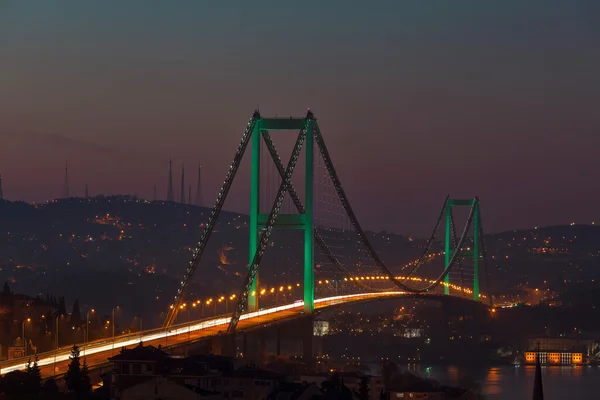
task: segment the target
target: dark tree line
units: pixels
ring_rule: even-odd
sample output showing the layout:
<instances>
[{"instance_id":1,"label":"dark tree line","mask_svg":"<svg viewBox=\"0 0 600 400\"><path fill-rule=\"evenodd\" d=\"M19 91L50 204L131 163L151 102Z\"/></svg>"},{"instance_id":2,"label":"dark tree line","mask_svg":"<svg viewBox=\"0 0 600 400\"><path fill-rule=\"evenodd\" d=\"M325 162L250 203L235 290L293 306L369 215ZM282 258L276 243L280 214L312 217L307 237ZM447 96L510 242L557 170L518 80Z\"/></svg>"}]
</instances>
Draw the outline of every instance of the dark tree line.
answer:
<instances>
[{"instance_id":1,"label":"dark tree line","mask_svg":"<svg viewBox=\"0 0 600 400\"><path fill-rule=\"evenodd\" d=\"M321 384L321 388L324 394L324 398L327 400L352 400L356 396L360 400L369 400L369 377L365 375L361 379L358 392L354 393L347 387L345 386L343 381L337 373L334 373L331 378L325 381Z\"/></svg>"},{"instance_id":2,"label":"dark tree line","mask_svg":"<svg viewBox=\"0 0 600 400\"><path fill-rule=\"evenodd\" d=\"M30 359L27 364L25 371L12 371L0 378L0 393L9 399L59 399L63 397L81 399L83 400L92 398L92 390L87 363L85 359L81 363L79 346L74 345L71 351L70 362L66 373L64 377L67 391L67 393L60 393L57 383L52 377L43 382L38 362L37 354L33 361Z\"/></svg>"}]
</instances>

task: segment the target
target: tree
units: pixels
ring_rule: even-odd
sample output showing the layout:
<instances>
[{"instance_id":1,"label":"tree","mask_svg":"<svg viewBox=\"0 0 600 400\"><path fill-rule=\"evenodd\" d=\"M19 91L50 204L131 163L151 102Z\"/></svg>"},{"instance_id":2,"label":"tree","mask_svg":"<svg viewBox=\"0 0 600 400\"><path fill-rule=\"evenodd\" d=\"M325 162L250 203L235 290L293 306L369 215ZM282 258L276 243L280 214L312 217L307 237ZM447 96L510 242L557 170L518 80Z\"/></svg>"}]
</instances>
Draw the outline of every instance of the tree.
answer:
<instances>
[{"instance_id":1,"label":"tree","mask_svg":"<svg viewBox=\"0 0 600 400\"><path fill-rule=\"evenodd\" d=\"M390 383L398 373L398 367L392 362L388 361L384 362L381 368L382 372L382 376L384 383L384 384L389 385Z\"/></svg>"},{"instance_id":2,"label":"tree","mask_svg":"<svg viewBox=\"0 0 600 400\"><path fill-rule=\"evenodd\" d=\"M358 396L360 400L369 400L369 377L368 375L364 375L361 379L359 387L359 391Z\"/></svg>"},{"instance_id":3,"label":"tree","mask_svg":"<svg viewBox=\"0 0 600 400\"><path fill-rule=\"evenodd\" d=\"M7 281L4 284L3 290L0 294L0 300L2 304L7 306L11 304L13 299L13 295Z\"/></svg>"},{"instance_id":4,"label":"tree","mask_svg":"<svg viewBox=\"0 0 600 400\"><path fill-rule=\"evenodd\" d=\"M87 362L87 359L84 359L81 371L83 376L82 386L81 389L81 393L85 393L88 394L91 390L92 389L91 382L89 375L89 370Z\"/></svg>"},{"instance_id":5,"label":"tree","mask_svg":"<svg viewBox=\"0 0 600 400\"><path fill-rule=\"evenodd\" d=\"M38 364L39 360L39 358L37 354L35 354L34 358L34 362L32 367L31 370L31 376L33 383L37 386L41 386L42 379L41 372L41 371Z\"/></svg>"},{"instance_id":6,"label":"tree","mask_svg":"<svg viewBox=\"0 0 600 400\"><path fill-rule=\"evenodd\" d=\"M26 371L28 378L28 385L30 386L32 391L38 392L40 390L42 381L40 369L38 365L38 357L36 353L33 364L32 363L31 358L27 361Z\"/></svg>"},{"instance_id":7,"label":"tree","mask_svg":"<svg viewBox=\"0 0 600 400\"><path fill-rule=\"evenodd\" d=\"M57 395L59 391L58 385L57 384L54 378L49 378L44 382L43 386L43 390L44 394L48 397L53 397Z\"/></svg>"},{"instance_id":8,"label":"tree","mask_svg":"<svg viewBox=\"0 0 600 400\"><path fill-rule=\"evenodd\" d=\"M341 381L338 373L336 371L328 380L324 380L321 385L323 390L326 394L335 392L337 389L338 391L341 386Z\"/></svg>"},{"instance_id":9,"label":"tree","mask_svg":"<svg viewBox=\"0 0 600 400\"><path fill-rule=\"evenodd\" d=\"M60 297L58 301L58 309L57 311L58 315L64 315L67 313L66 310L66 306L64 297Z\"/></svg>"},{"instance_id":10,"label":"tree","mask_svg":"<svg viewBox=\"0 0 600 400\"><path fill-rule=\"evenodd\" d=\"M387 396L383 389L381 389L379 397L379 400L387 400Z\"/></svg>"},{"instance_id":11,"label":"tree","mask_svg":"<svg viewBox=\"0 0 600 400\"><path fill-rule=\"evenodd\" d=\"M76 299L73 304L71 316L71 321L74 325L78 326L82 323L81 312L80 308L79 301L80 300Z\"/></svg>"},{"instance_id":12,"label":"tree","mask_svg":"<svg viewBox=\"0 0 600 400\"><path fill-rule=\"evenodd\" d=\"M353 396L351 391L345 386L343 382L340 378L338 373L334 373L329 379L322 382L321 386L327 400L352 400Z\"/></svg>"},{"instance_id":13,"label":"tree","mask_svg":"<svg viewBox=\"0 0 600 400\"><path fill-rule=\"evenodd\" d=\"M29 376L26 372L17 370L8 373L1 378L0 383L0 389L3 394L8 398L13 399L20 399L27 398L31 394L31 390L29 386Z\"/></svg>"},{"instance_id":14,"label":"tree","mask_svg":"<svg viewBox=\"0 0 600 400\"><path fill-rule=\"evenodd\" d=\"M65 380L67 388L69 392L79 393L82 389L84 378L81 368L80 361L80 350L78 346L74 345L71 351L70 360L67 371L65 375Z\"/></svg>"}]
</instances>

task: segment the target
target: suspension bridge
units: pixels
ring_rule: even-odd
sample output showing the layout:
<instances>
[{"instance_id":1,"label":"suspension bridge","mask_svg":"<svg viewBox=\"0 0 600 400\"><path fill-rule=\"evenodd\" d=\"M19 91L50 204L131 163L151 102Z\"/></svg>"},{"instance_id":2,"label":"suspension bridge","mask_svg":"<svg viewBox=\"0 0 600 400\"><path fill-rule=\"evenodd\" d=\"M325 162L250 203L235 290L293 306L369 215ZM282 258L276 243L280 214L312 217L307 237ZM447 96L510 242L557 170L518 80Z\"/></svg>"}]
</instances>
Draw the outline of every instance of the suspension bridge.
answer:
<instances>
[{"instance_id":1,"label":"suspension bridge","mask_svg":"<svg viewBox=\"0 0 600 400\"><path fill-rule=\"evenodd\" d=\"M372 242L373 234L365 232L358 220L336 170L315 116L310 110L301 118L264 118L256 110L247 124L234 157L197 245L194 249L178 289L167 311L162 327L83 344L80 349L91 367L104 365L117 348L136 345L141 341L169 347L210 337L227 335L254 326L308 315L330 307L362 302L414 296L440 298L453 296L491 304L492 298L480 292L481 275L489 292L489 284L479 198L457 199L446 197L430 237L417 260L403 265L387 265ZM236 294L218 299L233 303L219 315L215 306L214 315L194 320L189 312L186 320L184 311L201 304L194 292L194 278L203 277L202 262L231 188L248 147L250 152L250 209L248 223L248 266ZM269 271L267 267L269 254L281 231L292 233L286 242L301 252L301 283L288 286L288 295L281 298L278 304L259 305L267 294L277 292L278 283L268 289ZM69 348L39 354L39 364L47 377L63 372L69 357ZM288 161L284 163L271 135L275 131L296 132L295 140ZM0 374L24 368L26 359L3 362ZM458 230L454 211L457 207L466 211L465 224ZM271 260L280 277L291 269ZM281 286L278 291L284 292L287 287Z\"/></svg>"}]
</instances>

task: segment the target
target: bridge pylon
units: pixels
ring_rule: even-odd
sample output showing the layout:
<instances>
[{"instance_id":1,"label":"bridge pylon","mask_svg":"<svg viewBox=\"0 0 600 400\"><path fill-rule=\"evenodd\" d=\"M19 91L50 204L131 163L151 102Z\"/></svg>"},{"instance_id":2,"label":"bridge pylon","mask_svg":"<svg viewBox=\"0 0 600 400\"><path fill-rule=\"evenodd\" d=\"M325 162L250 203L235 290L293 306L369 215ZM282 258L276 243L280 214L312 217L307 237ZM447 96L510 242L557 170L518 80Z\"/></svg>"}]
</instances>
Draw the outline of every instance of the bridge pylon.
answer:
<instances>
[{"instance_id":1,"label":"bridge pylon","mask_svg":"<svg viewBox=\"0 0 600 400\"><path fill-rule=\"evenodd\" d=\"M228 332L234 333L243 313L259 311L259 266L270 242L270 238L274 229L295 229L303 231L303 306L305 314L313 314L315 307L315 297L314 244L318 246L334 271L344 277L344 281L360 289L385 293L389 288L374 287L369 280L358 279L348 268L362 272L365 266L373 266L378 276L382 274L395 290L416 294L429 292L444 283L444 294L449 294L449 273L455 268L460 270L462 281L462 258L472 257L474 261L474 274L473 297L479 301L479 267L481 258L485 266L485 250L478 197L466 201L447 197L431 237L424 252L406 276L397 277L378 255L369 238L356 217L333 163L317 121L309 110L304 118L263 118L257 109L250 118L201 237L195 249L164 323L163 327L168 328L174 323L179 310L185 307L183 300L211 236L215 229L217 221L248 145L252 146L250 186L249 239L249 261L248 271L229 322ZM339 214L348 219L345 227L335 228L322 234L314 220L315 188L315 177L326 177L328 183L326 204L339 208ZM263 141L279 175L277 192L269 212L262 213L259 204L264 202L261 196L261 148ZM446 228L445 241L445 264L443 272L433 280L409 279L433 254L431 250L436 238L444 220ZM299 132L288 163L284 166L269 134L271 130L294 130ZM292 177L303 148L305 154L304 201L301 200L292 183ZM349 247L358 248L359 260L344 261L344 255L335 253L335 246L330 246L328 242L337 240L336 235L345 243L352 243ZM452 207L466 206L470 209L467 221L461 233L457 237L452 216ZM281 213L284 199L288 193L298 213ZM473 228L474 249L466 248L468 232ZM412 287L414 281L426 283L424 287ZM315 153L317 158L317 167L322 169L315 174ZM317 203L324 200L317 197ZM331 230L336 233L328 235Z\"/></svg>"},{"instance_id":2,"label":"bridge pylon","mask_svg":"<svg viewBox=\"0 0 600 400\"><path fill-rule=\"evenodd\" d=\"M250 201L249 270L230 325L229 331L233 331L242 312L247 306L250 311L258 310L258 268L273 228L300 229L304 230L304 311L311 314L314 310L314 241L324 246L322 238L314 233L313 209L314 185L314 148L318 127L314 114L309 110L304 118L263 118L256 109L247 125L224 182L197 246L193 251L191 260L162 326L168 328L175 322L177 315L183 304L183 299L208 243L249 143L252 143L251 186ZM260 152L262 136L282 179L279 190L269 214L261 214L259 209L260 173ZM284 167L269 134L269 130L300 130L288 164ZM303 205L292 185L291 178L302 148L305 144L305 204ZM279 214L285 193L289 193L299 214Z\"/></svg>"},{"instance_id":3,"label":"bridge pylon","mask_svg":"<svg viewBox=\"0 0 600 400\"><path fill-rule=\"evenodd\" d=\"M479 200L477 196L472 199L453 199L448 196L444 210L445 224L444 247L444 266L448 267L455 252L460 252L461 258L469 258L473 260L473 300L478 301L480 297L479 268L480 259L484 259L484 250L482 232L480 209ZM468 207L473 209L472 225L473 229L473 247L467 249L461 248L457 248L457 242L456 233L452 209L454 207ZM444 278L444 295L450 295L450 275L446 274ZM461 271L461 280L462 278L462 267L460 267Z\"/></svg>"},{"instance_id":4,"label":"bridge pylon","mask_svg":"<svg viewBox=\"0 0 600 400\"><path fill-rule=\"evenodd\" d=\"M261 138L263 139L276 166L280 168L281 164L268 132L272 130L288 130L298 131L297 142L304 141L305 157L305 182L304 187L305 195L304 206L299 209L297 214L290 214L278 213L273 224L273 228L288 229L301 229L304 233L304 244L303 295L305 313L309 314L314 312L314 217L313 213L314 193L314 144L313 123L316 121L310 109L305 118L265 118L257 116L252 133L252 142L249 229L249 267L251 268L259 247L259 238L261 230L267 229L270 214L259 212L260 197ZM258 311L258 272L257 270L248 294L247 311ZM277 206L277 199L274 199L275 203L271 210L271 214ZM297 160L292 159L288 165L295 164ZM283 191L291 191L291 181L289 187ZM280 170L282 177L284 172Z\"/></svg>"}]
</instances>

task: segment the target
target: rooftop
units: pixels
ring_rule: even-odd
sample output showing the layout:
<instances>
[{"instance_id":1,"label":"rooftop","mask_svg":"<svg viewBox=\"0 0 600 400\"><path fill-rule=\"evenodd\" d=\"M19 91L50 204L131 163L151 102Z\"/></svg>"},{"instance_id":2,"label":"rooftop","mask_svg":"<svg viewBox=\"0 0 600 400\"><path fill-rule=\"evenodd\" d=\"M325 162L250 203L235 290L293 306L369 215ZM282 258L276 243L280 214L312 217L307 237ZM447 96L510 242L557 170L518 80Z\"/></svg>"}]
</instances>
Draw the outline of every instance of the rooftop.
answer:
<instances>
[{"instance_id":1,"label":"rooftop","mask_svg":"<svg viewBox=\"0 0 600 400\"><path fill-rule=\"evenodd\" d=\"M258 379L263 380L282 380L286 377L284 375L274 372L257 368L253 366L247 366L227 373L227 377L238 378Z\"/></svg>"},{"instance_id":2,"label":"rooftop","mask_svg":"<svg viewBox=\"0 0 600 400\"><path fill-rule=\"evenodd\" d=\"M113 357L109 358L109 361L151 361L156 362L171 358L168 354L160 349L153 346L144 346L140 341L140 344L134 348L128 349L123 348L119 354Z\"/></svg>"}]
</instances>

